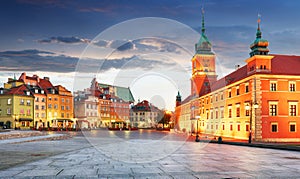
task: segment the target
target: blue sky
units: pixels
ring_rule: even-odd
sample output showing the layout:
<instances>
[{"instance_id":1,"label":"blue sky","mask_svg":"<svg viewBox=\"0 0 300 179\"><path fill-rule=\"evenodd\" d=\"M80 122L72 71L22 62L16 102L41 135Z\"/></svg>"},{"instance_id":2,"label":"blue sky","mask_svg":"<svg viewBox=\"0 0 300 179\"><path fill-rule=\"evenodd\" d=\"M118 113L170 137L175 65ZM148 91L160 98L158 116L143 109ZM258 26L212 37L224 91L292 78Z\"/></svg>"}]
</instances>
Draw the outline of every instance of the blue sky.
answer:
<instances>
[{"instance_id":1,"label":"blue sky","mask_svg":"<svg viewBox=\"0 0 300 179\"><path fill-rule=\"evenodd\" d=\"M91 44L98 47L98 52L106 53L104 48L113 48L117 50L111 56L111 61L106 62L104 67L96 75L90 73L87 77L96 76L103 82L114 83L121 80L110 81L114 76L118 76L126 61L126 69L141 71L135 76L143 76L149 69L168 68L174 64L159 57L141 55L146 50L156 50L176 54L171 58L180 58L182 62L178 62L188 73L190 69L190 60L192 56L186 55L187 59L180 56L180 49L175 45L158 38L144 39L117 38L113 39L97 39L102 32L124 21L144 17L155 17L171 19L186 25L196 32L200 32L201 24L201 7L204 6L205 10L206 32L218 57L219 77L223 76L233 70L236 64L243 65L245 59L249 57L249 45L255 40L257 13L261 14L262 19L261 24L263 38L270 42L270 53L300 55L300 24L297 23L300 16L299 10L300 6L300 1L290 0L255 0L251 1L243 0L207 0L203 1L189 0L184 1L174 0L147 0L143 1L137 0L124 1L118 0L34 0L2 0L0 8L0 20L1 24L0 33L0 70L0 86L15 73L19 75L23 70L31 74L36 73L40 76L51 76L54 84L62 84L73 90L74 78L77 64L82 55ZM189 50L193 53L193 46L198 40L197 36L193 39L185 39L185 34L180 33L171 40L177 40L184 44L190 44ZM140 92L152 93L142 88L148 85L140 84L135 92L136 98L152 100L150 96L144 95ZM189 93L188 86L184 87L175 84L172 94L176 94L176 90L182 90L185 98ZM168 108L172 108L175 97L171 99L166 99L161 95ZM120 85L126 85L132 88L137 85L131 80L128 84L120 82ZM126 32L131 31L136 34L139 27L128 27ZM99 59L98 55L90 54L89 59ZM159 96L159 91L150 95L154 96ZM127 63L134 58L134 63ZM154 70L155 75L161 72ZM146 81L150 82L148 74ZM157 24L153 23L153 29ZM87 70L91 66L86 66ZM188 83L188 78L184 83Z\"/></svg>"}]
</instances>

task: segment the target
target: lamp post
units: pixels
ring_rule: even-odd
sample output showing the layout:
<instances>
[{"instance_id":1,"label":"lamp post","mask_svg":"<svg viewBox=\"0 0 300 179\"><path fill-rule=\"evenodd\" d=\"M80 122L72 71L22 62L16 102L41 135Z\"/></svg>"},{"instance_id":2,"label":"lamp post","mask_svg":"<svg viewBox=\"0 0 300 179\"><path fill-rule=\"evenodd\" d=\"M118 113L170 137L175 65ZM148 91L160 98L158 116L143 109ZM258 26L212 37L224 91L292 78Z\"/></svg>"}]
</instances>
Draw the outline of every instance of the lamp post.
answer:
<instances>
[{"instance_id":1,"label":"lamp post","mask_svg":"<svg viewBox=\"0 0 300 179\"><path fill-rule=\"evenodd\" d=\"M257 103L256 102L253 104L252 105L252 101L250 101L250 106L248 103L245 108L245 109L250 111L250 127L249 134L248 143L251 143L252 141L252 108L257 109L259 107ZM256 124L256 120L255 121L255 126ZM256 119L256 117L254 118Z\"/></svg>"},{"instance_id":2,"label":"lamp post","mask_svg":"<svg viewBox=\"0 0 300 179\"><path fill-rule=\"evenodd\" d=\"M197 115L195 118L196 118L197 122L197 126L196 137L195 142L199 142L200 140L199 141L198 128L198 120L202 117Z\"/></svg>"}]
</instances>

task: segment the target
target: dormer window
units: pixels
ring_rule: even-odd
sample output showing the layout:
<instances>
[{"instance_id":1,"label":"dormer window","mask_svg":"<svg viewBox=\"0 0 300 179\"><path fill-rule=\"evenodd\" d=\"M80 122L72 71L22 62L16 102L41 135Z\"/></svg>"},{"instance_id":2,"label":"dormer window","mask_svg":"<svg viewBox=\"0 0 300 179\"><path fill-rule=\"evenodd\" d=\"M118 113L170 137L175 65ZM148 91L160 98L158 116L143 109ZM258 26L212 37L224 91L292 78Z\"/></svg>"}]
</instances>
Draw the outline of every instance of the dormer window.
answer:
<instances>
[{"instance_id":1,"label":"dormer window","mask_svg":"<svg viewBox=\"0 0 300 179\"><path fill-rule=\"evenodd\" d=\"M38 93L38 89L35 89L35 93Z\"/></svg>"},{"instance_id":2,"label":"dormer window","mask_svg":"<svg viewBox=\"0 0 300 179\"><path fill-rule=\"evenodd\" d=\"M41 90L41 94L44 94L44 90Z\"/></svg>"},{"instance_id":3,"label":"dormer window","mask_svg":"<svg viewBox=\"0 0 300 179\"><path fill-rule=\"evenodd\" d=\"M30 91L26 91L26 95L29 96L30 95Z\"/></svg>"}]
</instances>

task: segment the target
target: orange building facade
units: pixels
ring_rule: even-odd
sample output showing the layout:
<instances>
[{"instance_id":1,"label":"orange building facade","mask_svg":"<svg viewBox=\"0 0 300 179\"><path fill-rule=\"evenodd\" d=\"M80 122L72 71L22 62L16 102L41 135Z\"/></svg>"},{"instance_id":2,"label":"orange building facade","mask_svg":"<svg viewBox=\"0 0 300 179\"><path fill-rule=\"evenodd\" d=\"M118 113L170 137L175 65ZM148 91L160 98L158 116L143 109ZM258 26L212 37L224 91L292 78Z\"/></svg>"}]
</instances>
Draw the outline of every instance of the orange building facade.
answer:
<instances>
[{"instance_id":1,"label":"orange building facade","mask_svg":"<svg viewBox=\"0 0 300 179\"><path fill-rule=\"evenodd\" d=\"M197 132L210 135L228 137L253 141L276 142L300 142L300 116L299 112L300 92L300 56L277 55L273 54L269 55L268 41L263 39L259 22L255 40L250 46L251 50L249 58L245 60L246 64L221 79L216 80L215 65L215 55L211 50L211 45L205 35L204 20L203 18L201 39L195 46L196 53L192 59L191 95L182 102L180 98L176 97L175 120L175 126L177 126L177 130L189 132Z\"/></svg>"}]
</instances>

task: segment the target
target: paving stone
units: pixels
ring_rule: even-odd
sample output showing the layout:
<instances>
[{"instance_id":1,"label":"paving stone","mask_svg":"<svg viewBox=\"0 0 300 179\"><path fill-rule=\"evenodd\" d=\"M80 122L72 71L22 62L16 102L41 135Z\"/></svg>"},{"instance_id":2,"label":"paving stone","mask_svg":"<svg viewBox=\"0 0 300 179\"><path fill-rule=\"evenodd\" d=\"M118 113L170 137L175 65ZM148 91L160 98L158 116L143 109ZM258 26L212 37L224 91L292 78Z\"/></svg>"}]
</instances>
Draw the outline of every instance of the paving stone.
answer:
<instances>
[{"instance_id":1,"label":"paving stone","mask_svg":"<svg viewBox=\"0 0 300 179\"><path fill-rule=\"evenodd\" d=\"M38 170L34 169L32 170L26 170L16 175L17 176L23 177L23 176L27 177L25 176L33 176L31 177L36 176L55 176L61 171L59 170Z\"/></svg>"}]
</instances>

